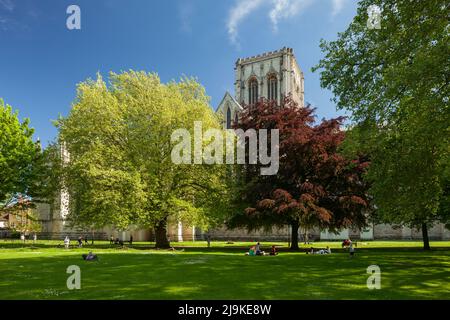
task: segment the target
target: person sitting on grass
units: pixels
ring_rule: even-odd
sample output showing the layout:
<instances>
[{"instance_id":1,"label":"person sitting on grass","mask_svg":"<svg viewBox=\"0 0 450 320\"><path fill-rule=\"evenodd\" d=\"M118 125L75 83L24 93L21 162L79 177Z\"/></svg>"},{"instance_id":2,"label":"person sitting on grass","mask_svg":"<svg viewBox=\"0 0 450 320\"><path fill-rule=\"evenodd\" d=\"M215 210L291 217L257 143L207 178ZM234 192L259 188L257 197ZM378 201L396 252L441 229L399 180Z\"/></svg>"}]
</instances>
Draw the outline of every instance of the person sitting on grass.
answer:
<instances>
[{"instance_id":1,"label":"person sitting on grass","mask_svg":"<svg viewBox=\"0 0 450 320\"><path fill-rule=\"evenodd\" d=\"M342 244L342 248L349 246L353 245L352 244L352 241L350 239L346 239L344 240L343 240Z\"/></svg>"},{"instance_id":2,"label":"person sitting on grass","mask_svg":"<svg viewBox=\"0 0 450 320\"><path fill-rule=\"evenodd\" d=\"M259 242L258 242L255 247L255 254L258 255L263 255L263 252L261 251L261 247Z\"/></svg>"},{"instance_id":3,"label":"person sitting on grass","mask_svg":"<svg viewBox=\"0 0 450 320\"><path fill-rule=\"evenodd\" d=\"M272 245L271 252L270 250L270 255L274 256L278 254L277 250L276 249L275 245Z\"/></svg>"},{"instance_id":4,"label":"person sitting on grass","mask_svg":"<svg viewBox=\"0 0 450 320\"><path fill-rule=\"evenodd\" d=\"M246 252L246 255L251 256L255 256L256 254L256 250L254 246L253 246L248 250L250 251Z\"/></svg>"},{"instance_id":5,"label":"person sitting on grass","mask_svg":"<svg viewBox=\"0 0 450 320\"><path fill-rule=\"evenodd\" d=\"M83 254L83 256L82 254L83 260L88 261L93 261L98 259L98 257L94 254L92 252L88 252L90 253L86 255L87 254Z\"/></svg>"}]
</instances>

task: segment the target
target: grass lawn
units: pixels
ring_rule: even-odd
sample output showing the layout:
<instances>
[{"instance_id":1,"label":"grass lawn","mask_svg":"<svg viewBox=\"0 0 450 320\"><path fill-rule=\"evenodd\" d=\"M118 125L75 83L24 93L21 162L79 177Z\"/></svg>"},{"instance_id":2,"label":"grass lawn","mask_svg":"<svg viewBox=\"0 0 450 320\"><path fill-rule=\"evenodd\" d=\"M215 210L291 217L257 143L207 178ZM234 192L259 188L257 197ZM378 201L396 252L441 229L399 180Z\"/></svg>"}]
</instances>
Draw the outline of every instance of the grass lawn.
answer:
<instances>
[{"instance_id":1,"label":"grass lawn","mask_svg":"<svg viewBox=\"0 0 450 320\"><path fill-rule=\"evenodd\" d=\"M431 242L432 252L423 252L421 242L359 242L354 259L350 259L348 253L340 248L340 242L317 242L304 247L325 248L328 244L332 249L332 255L308 255L303 252L288 252L286 243L274 243L281 249L278 256L262 256L248 257L243 254L251 244L241 242L230 244L214 241L211 248L206 248L206 242L195 242L173 243L178 251L154 250L151 243L135 243L132 248L119 249L103 241L82 249L74 248L66 250L57 246L59 242L51 241L40 241L35 245L0 241L0 299L450 299L450 242ZM69 265L78 265L81 269L81 290L67 290L66 283L68 276L66 270ZM381 268L381 290L369 290L365 284L369 276L366 272L368 266L374 264ZM99 262L86 262L81 259L81 254L90 250L99 255ZM263 243L263 248L268 251L270 243Z\"/></svg>"}]
</instances>

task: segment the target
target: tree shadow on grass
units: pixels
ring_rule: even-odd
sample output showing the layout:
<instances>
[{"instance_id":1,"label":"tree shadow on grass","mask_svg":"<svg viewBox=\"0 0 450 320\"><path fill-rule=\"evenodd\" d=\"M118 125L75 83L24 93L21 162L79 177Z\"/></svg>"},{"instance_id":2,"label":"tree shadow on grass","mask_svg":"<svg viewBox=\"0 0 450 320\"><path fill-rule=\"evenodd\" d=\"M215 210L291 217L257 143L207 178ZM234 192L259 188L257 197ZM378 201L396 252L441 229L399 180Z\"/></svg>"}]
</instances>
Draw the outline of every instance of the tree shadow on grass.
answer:
<instances>
[{"instance_id":1,"label":"tree shadow on grass","mask_svg":"<svg viewBox=\"0 0 450 320\"><path fill-rule=\"evenodd\" d=\"M154 251L146 252L112 252L100 253L98 262L83 261L78 251L65 254L43 253L29 258L26 254L18 259L0 259L0 268L3 274L8 274L0 282L0 299L193 299L450 299L450 264L449 251L427 253L401 250L397 252L361 251L351 260L347 254L334 253L330 255L282 254L276 256L250 257L227 250L205 252L196 248L190 248L184 252ZM366 285L367 277L367 266L377 264L381 269L381 290L369 290ZM66 284L69 275L65 272L69 265L78 265L81 269L81 290L68 290Z\"/></svg>"}]
</instances>

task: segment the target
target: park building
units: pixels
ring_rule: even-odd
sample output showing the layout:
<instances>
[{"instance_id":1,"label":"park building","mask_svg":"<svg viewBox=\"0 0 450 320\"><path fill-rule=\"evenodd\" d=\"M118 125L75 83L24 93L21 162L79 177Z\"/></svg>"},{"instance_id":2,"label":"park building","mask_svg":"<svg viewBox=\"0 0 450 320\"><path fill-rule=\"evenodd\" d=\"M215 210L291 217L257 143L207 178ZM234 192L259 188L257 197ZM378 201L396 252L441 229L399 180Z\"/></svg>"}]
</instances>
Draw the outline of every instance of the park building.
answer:
<instances>
[{"instance_id":1,"label":"park building","mask_svg":"<svg viewBox=\"0 0 450 320\"><path fill-rule=\"evenodd\" d=\"M234 69L235 78L234 87L234 96L229 92L225 93L223 98L217 107L216 112L222 116L224 128L231 128L233 123L238 121L239 114L245 105L251 104L262 98L281 102L283 98L290 94L295 102L301 107L305 106L304 75L298 64L292 48L285 47L279 50L269 52L246 58L240 58L236 61ZM344 229L337 234L331 233L326 230L300 230L299 233L302 241L306 232L310 240L337 240L349 238L366 240L393 239L422 239L421 232L405 227L382 224L372 224L368 228L361 230ZM70 229L66 224L66 219L70 199L67 191L61 190L57 200L51 205L39 205L37 209L43 226L42 234L52 238L61 239L67 234L79 235L91 234L92 230L86 230L82 232ZM282 240L287 241L290 237L290 231L289 227L281 228L274 228L269 232L261 230L249 232L245 229L237 229L229 230L225 227L207 231L211 239L232 241L236 240ZM168 234L170 241L182 241L203 240L206 232L194 226L190 226L182 221L169 221ZM153 231L141 229L137 226L126 231L120 231L109 228L93 231L94 238L108 238L112 235L126 240L133 234L134 241L154 241ZM445 228L443 224L437 224L429 230L429 239L438 240L450 239L450 231ZM69 156L62 145L61 154L63 161L69 161Z\"/></svg>"}]
</instances>

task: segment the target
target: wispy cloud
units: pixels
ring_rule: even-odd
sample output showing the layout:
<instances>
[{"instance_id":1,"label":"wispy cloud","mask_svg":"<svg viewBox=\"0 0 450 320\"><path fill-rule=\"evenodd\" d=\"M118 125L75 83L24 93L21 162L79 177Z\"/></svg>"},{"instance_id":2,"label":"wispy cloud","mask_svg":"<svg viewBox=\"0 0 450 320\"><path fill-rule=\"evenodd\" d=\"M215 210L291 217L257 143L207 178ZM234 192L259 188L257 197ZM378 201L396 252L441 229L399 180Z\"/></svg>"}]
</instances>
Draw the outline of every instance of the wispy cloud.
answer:
<instances>
[{"instance_id":1,"label":"wispy cloud","mask_svg":"<svg viewBox=\"0 0 450 320\"><path fill-rule=\"evenodd\" d=\"M335 16L341 12L347 0L332 0L332 11L331 15L334 17Z\"/></svg>"},{"instance_id":2,"label":"wispy cloud","mask_svg":"<svg viewBox=\"0 0 450 320\"><path fill-rule=\"evenodd\" d=\"M14 10L14 3L10 0L0 0L0 31L6 31L13 25L14 21L7 17L11 14L10 13Z\"/></svg>"},{"instance_id":3,"label":"wispy cloud","mask_svg":"<svg viewBox=\"0 0 450 320\"><path fill-rule=\"evenodd\" d=\"M233 44L237 44L238 32L238 26L241 21L262 5L265 0L238 0L236 4L230 11L227 23L227 27L230 40Z\"/></svg>"},{"instance_id":4,"label":"wispy cloud","mask_svg":"<svg viewBox=\"0 0 450 320\"><path fill-rule=\"evenodd\" d=\"M278 32L278 24L280 20L293 17L299 14L312 3L312 0L272 0L273 6L269 13L270 18L274 32Z\"/></svg>"},{"instance_id":5,"label":"wispy cloud","mask_svg":"<svg viewBox=\"0 0 450 320\"><path fill-rule=\"evenodd\" d=\"M239 25L243 20L263 6L267 7L269 12L268 16L271 22L272 28L274 32L278 31L279 22L284 19L295 17L304 11L314 0L236 0L235 4L231 9L228 16L227 27L229 38L232 44L238 45L238 33Z\"/></svg>"},{"instance_id":6,"label":"wispy cloud","mask_svg":"<svg viewBox=\"0 0 450 320\"><path fill-rule=\"evenodd\" d=\"M14 9L14 3L10 0L0 0L0 9L2 9L2 8L10 12L12 12Z\"/></svg>"},{"instance_id":7,"label":"wispy cloud","mask_svg":"<svg viewBox=\"0 0 450 320\"><path fill-rule=\"evenodd\" d=\"M19 21L5 17L0 16L0 32L8 32L12 30L29 30L29 26Z\"/></svg>"},{"instance_id":8,"label":"wispy cloud","mask_svg":"<svg viewBox=\"0 0 450 320\"><path fill-rule=\"evenodd\" d=\"M190 2L183 1L179 6L178 9L178 16L180 21L180 25L181 31L187 33L191 33L192 31L192 27L191 23L192 17L194 13L194 5Z\"/></svg>"}]
</instances>

